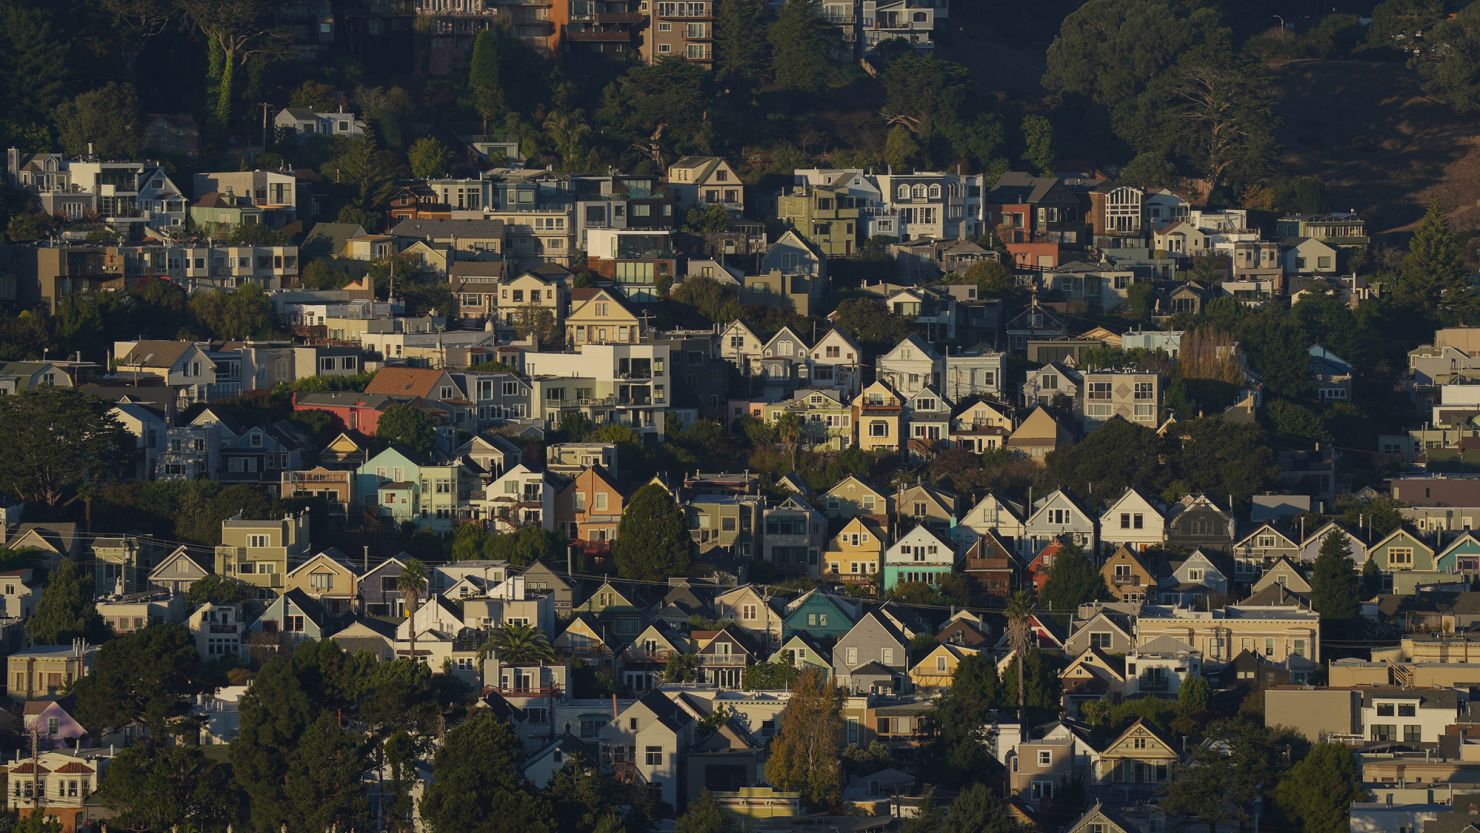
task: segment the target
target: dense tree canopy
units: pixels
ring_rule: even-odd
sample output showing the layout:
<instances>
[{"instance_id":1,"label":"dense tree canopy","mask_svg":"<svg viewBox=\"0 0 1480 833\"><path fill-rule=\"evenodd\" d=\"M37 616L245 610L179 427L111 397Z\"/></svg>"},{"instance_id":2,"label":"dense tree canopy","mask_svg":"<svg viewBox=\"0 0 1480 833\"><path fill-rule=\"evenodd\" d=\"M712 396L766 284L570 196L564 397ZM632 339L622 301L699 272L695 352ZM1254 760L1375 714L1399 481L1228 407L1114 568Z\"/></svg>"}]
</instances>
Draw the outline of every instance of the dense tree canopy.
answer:
<instances>
[{"instance_id":1,"label":"dense tree canopy","mask_svg":"<svg viewBox=\"0 0 1480 833\"><path fill-rule=\"evenodd\" d=\"M684 573L695 552L695 545L689 533L683 512L666 489L656 484L648 484L639 489L626 503L613 550L619 574L624 578L659 581Z\"/></svg>"}]
</instances>

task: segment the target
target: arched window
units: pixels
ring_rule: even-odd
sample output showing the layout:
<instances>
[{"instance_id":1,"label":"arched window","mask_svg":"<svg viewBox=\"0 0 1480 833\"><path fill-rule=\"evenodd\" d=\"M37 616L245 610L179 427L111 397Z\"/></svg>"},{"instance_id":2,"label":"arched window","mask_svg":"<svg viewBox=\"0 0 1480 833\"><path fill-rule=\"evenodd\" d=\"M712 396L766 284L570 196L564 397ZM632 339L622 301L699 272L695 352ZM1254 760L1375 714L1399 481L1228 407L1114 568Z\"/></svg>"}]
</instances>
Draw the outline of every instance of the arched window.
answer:
<instances>
[{"instance_id":1,"label":"arched window","mask_svg":"<svg viewBox=\"0 0 1480 833\"><path fill-rule=\"evenodd\" d=\"M900 199L908 199L910 195L910 190L908 185L902 184L897 188L897 197Z\"/></svg>"},{"instance_id":2,"label":"arched window","mask_svg":"<svg viewBox=\"0 0 1480 833\"><path fill-rule=\"evenodd\" d=\"M934 184L930 186L930 199L940 199L942 194L942 187L938 184Z\"/></svg>"},{"instance_id":3,"label":"arched window","mask_svg":"<svg viewBox=\"0 0 1480 833\"><path fill-rule=\"evenodd\" d=\"M916 199L926 199L926 187L922 184L913 185L913 197Z\"/></svg>"}]
</instances>

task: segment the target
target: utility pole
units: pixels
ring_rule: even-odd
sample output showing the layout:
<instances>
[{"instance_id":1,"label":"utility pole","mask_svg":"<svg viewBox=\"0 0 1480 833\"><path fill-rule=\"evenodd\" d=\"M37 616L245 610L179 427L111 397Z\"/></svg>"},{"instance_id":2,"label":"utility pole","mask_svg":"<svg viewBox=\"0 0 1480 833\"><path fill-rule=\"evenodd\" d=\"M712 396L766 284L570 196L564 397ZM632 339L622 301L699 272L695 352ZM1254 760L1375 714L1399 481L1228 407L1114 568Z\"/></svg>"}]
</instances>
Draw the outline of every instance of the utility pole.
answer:
<instances>
[{"instance_id":1,"label":"utility pole","mask_svg":"<svg viewBox=\"0 0 1480 833\"><path fill-rule=\"evenodd\" d=\"M264 101L259 104L262 111L262 148L265 153L268 147L269 113L270 105Z\"/></svg>"},{"instance_id":2,"label":"utility pole","mask_svg":"<svg viewBox=\"0 0 1480 833\"><path fill-rule=\"evenodd\" d=\"M40 812L39 777L39 727L33 723L32 734L32 785L31 804L33 817Z\"/></svg>"}]
</instances>

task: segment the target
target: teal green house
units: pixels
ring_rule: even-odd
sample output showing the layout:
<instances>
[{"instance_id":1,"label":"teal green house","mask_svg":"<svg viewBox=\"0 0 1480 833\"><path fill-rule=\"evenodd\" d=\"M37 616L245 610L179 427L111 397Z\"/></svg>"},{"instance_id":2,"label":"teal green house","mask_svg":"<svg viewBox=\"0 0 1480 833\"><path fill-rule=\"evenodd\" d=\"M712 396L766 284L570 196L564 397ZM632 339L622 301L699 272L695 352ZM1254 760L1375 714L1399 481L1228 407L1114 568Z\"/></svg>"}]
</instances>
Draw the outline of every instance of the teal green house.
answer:
<instances>
[{"instance_id":1,"label":"teal green house","mask_svg":"<svg viewBox=\"0 0 1480 833\"><path fill-rule=\"evenodd\" d=\"M1439 572L1467 574L1473 575L1480 572L1480 541L1471 531L1466 531L1442 547L1435 558L1436 568Z\"/></svg>"},{"instance_id":2,"label":"teal green house","mask_svg":"<svg viewBox=\"0 0 1480 833\"><path fill-rule=\"evenodd\" d=\"M859 615L855 601L814 589L792 602L782 622L782 640L789 640L793 635L803 634L820 641L832 641L851 630Z\"/></svg>"}]
</instances>

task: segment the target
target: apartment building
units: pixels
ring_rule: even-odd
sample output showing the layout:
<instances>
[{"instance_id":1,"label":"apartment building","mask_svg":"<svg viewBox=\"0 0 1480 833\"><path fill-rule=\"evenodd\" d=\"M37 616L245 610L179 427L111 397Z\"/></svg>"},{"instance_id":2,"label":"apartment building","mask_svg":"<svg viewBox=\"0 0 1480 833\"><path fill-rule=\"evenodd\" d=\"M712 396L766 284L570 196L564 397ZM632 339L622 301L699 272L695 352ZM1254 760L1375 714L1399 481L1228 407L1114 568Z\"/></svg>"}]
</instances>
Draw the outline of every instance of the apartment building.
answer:
<instances>
[{"instance_id":1,"label":"apartment building","mask_svg":"<svg viewBox=\"0 0 1480 833\"><path fill-rule=\"evenodd\" d=\"M237 516L222 522L222 543L216 547L214 573L237 579L256 588L265 595L274 595L284 589L287 573L309 556L309 517L307 512L270 520L245 520Z\"/></svg>"},{"instance_id":2,"label":"apartment building","mask_svg":"<svg viewBox=\"0 0 1480 833\"><path fill-rule=\"evenodd\" d=\"M1266 659L1282 663L1292 661L1310 663L1320 662L1320 619L1318 613L1299 607L1231 605L1218 610L1194 610L1189 608L1148 606L1143 608L1136 621L1136 645L1144 645L1161 636L1171 636L1200 651L1206 662L1226 663L1243 651L1257 652Z\"/></svg>"},{"instance_id":3,"label":"apartment building","mask_svg":"<svg viewBox=\"0 0 1480 833\"><path fill-rule=\"evenodd\" d=\"M668 346L655 344L582 344L576 353L530 353L525 355L524 368L533 389L530 416L556 426L564 412L578 411L597 424L612 423L628 425L644 433L660 437L664 436L672 391Z\"/></svg>"},{"instance_id":4,"label":"apartment building","mask_svg":"<svg viewBox=\"0 0 1480 833\"><path fill-rule=\"evenodd\" d=\"M1118 416L1129 422L1155 429L1160 423L1161 379L1159 373L1135 371L1088 371L1083 374L1081 417L1086 430L1091 430Z\"/></svg>"},{"instance_id":5,"label":"apartment building","mask_svg":"<svg viewBox=\"0 0 1480 833\"><path fill-rule=\"evenodd\" d=\"M650 0L648 26L644 36L641 55L646 62L653 63L663 59L677 57L708 67L713 66L713 35L715 12L713 0Z\"/></svg>"}]
</instances>

